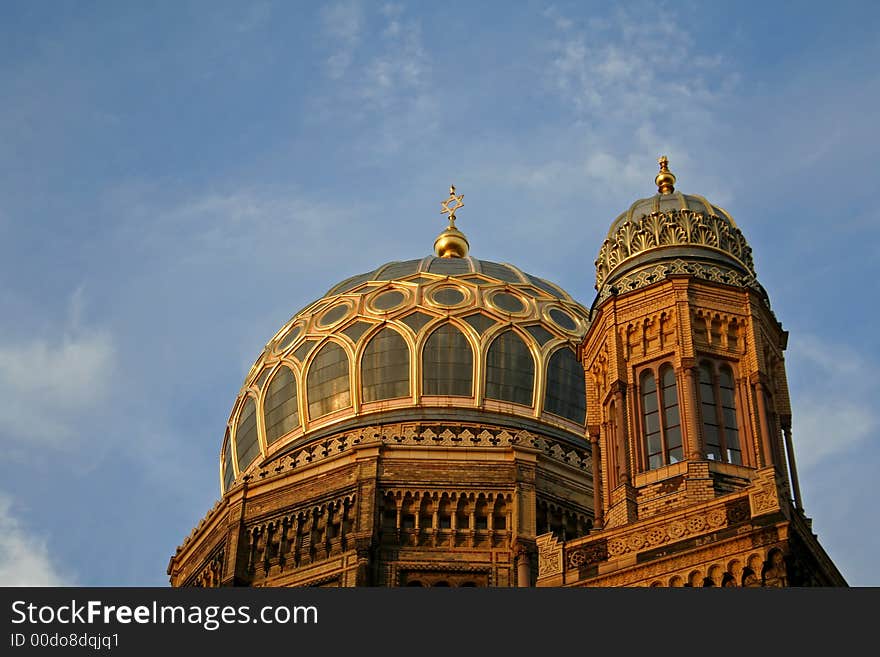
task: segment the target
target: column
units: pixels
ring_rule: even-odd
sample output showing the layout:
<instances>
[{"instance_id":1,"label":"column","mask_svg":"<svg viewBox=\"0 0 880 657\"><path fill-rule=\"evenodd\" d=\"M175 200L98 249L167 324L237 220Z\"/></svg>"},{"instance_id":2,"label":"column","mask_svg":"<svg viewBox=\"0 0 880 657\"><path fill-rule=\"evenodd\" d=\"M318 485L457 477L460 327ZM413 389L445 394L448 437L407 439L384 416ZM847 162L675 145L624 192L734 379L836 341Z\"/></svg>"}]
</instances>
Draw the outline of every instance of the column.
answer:
<instances>
[{"instance_id":1,"label":"column","mask_svg":"<svg viewBox=\"0 0 880 657\"><path fill-rule=\"evenodd\" d=\"M759 418L759 425L761 436L761 442L763 450L764 466L774 466L772 447L770 442L771 438L767 416L764 387L762 383L759 381L755 383L755 388L757 400L757 406Z\"/></svg>"},{"instance_id":2,"label":"column","mask_svg":"<svg viewBox=\"0 0 880 657\"><path fill-rule=\"evenodd\" d=\"M793 491L795 505L798 510L803 510L794 454L791 427L787 422L783 427L784 436L792 487Z\"/></svg>"},{"instance_id":3,"label":"column","mask_svg":"<svg viewBox=\"0 0 880 657\"><path fill-rule=\"evenodd\" d=\"M704 452L701 438L702 426L699 401L697 393L698 387L698 371L696 363L690 363L683 367L685 388L684 392L687 400L687 429L684 433L687 437L689 454L688 458L695 460L703 459Z\"/></svg>"},{"instance_id":4,"label":"column","mask_svg":"<svg viewBox=\"0 0 880 657\"><path fill-rule=\"evenodd\" d=\"M628 484L630 480L629 473L629 465L627 455L625 421L625 417L623 411L624 396L622 391L619 387L614 394L615 399L616 427L616 434L615 439L618 445L619 455L618 472L619 482L623 484Z\"/></svg>"},{"instance_id":5,"label":"column","mask_svg":"<svg viewBox=\"0 0 880 657\"><path fill-rule=\"evenodd\" d=\"M591 428L589 435L589 439L592 450L593 499L594 521L594 528L600 529L604 526L601 476L599 438L598 428Z\"/></svg>"}]
</instances>

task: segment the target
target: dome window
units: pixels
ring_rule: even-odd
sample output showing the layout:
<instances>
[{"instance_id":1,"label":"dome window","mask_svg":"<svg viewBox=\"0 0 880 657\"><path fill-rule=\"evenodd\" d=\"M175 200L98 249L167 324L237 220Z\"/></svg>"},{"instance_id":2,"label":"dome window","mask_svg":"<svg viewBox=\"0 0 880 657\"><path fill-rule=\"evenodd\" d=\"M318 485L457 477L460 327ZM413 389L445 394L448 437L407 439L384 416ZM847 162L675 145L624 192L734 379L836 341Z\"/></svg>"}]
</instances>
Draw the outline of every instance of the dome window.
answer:
<instances>
[{"instance_id":1,"label":"dome window","mask_svg":"<svg viewBox=\"0 0 880 657\"><path fill-rule=\"evenodd\" d=\"M232 458L231 441L227 432L226 438L223 451L223 461L224 471L223 476L224 492L229 489L233 482L235 476Z\"/></svg>"},{"instance_id":2,"label":"dome window","mask_svg":"<svg viewBox=\"0 0 880 657\"><path fill-rule=\"evenodd\" d=\"M431 294L431 301L439 305L446 306L455 306L461 304L465 299L465 294L461 289L450 286L445 286L437 289Z\"/></svg>"},{"instance_id":3,"label":"dome window","mask_svg":"<svg viewBox=\"0 0 880 657\"><path fill-rule=\"evenodd\" d=\"M302 326L295 326L289 331L282 341L280 341L277 348L279 351L283 351L287 349L292 345L302 332Z\"/></svg>"},{"instance_id":4,"label":"dome window","mask_svg":"<svg viewBox=\"0 0 880 657\"><path fill-rule=\"evenodd\" d=\"M268 387L264 403L264 416L267 445L271 445L298 426L299 422L297 399L296 381L292 371L289 367L281 366Z\"/></svg>"},{"instance_id":5,"label":"dome window","mask_svg":"<svg viewBox=\"0 0 880 657\"><path fill-rule=\"evenodd\" d=\"M239 417L235 437L238 468L240 472L245 470L254 460L260 452L259 442L257 436L256 413L254 401L250 396L245 402Z\"/></svg>"},{"instance_id":6,"label":"dome window","mask_svg":"<svg viewBox=\"0 0 880 657\"><path fill-rule=\"evenodd\" d=\"M410 396L410 355L409 348L402 336L391 328L385 327L371 338L364 351L361 361L361 373L363 401L368 402Z\"/></svg>"},{"instance_id":7,"label":"dome window","mask_svg":"<svg viewBox=\"0 0 880 657\"><path fill-rule=\"evenodd\" d=\"M391 310L403 304L406 298L403 292L399 290L391 290L382 293L375 297L370 304L371 308L378 311L383 312Z\"/></svg>"},{"instance_id":8,"label":"dome window","mask_svg":"<svg viewBox=\"0 0 880 657\"><path fill-rule=\"evenodd\" d=\"M346 352L336 343L328 342L318 352L309 368L307 379L307 394L309 414L310 419L315 419L351 405L349 374L349 361Z\"/></svg>"},{"instance_id":9,"label":"dome window","mask_svg":"<svg viewBox=\"0 0 880 657\"><path fill-rule=\"evenodd\" d=\"M577 325L573 317L559 308L552 308L548 313L550 320L559 327L570 332L577 330Z\"/></svg>"},{"instance_id":10,"label":"dome window","mask_svg":"<svg viewBox=\"0 0 880 657\"><path fill-rule=\"evenodd\" d=\"M490 299L492 305L503 312L513 314L522 313L526 307L522 300L518 297L512 294L504 292L500 292L493 295Z\"/></svg>"},{"instance_id":11,"label":"dome window","mask_svg":"<svg viewBox=\"0 0 880 657\"><path fill-rule=\"evenodd\" d=\"M473 351L467 340L460 330L450 324L444 324L435 330L429 337L425 344L422 359L423 383L423 394L428 395L473 396Z\"/></svg>"},{"instance_id":12,"label":"dome window","mask_svg":"<svg viewBox=\"0 0 880 657\"><path fill-rule=\"evenodd\" d=\"M535 366L533 357L523 340L513 330L507 330L494 339L488 350L486 366L486 398L526 405L532 405Z\"/></svg>"},{"instance_id":13,"label":"dome window","mask_svg":"<svg viewBox=\"0 0 880 657\"><path fill-rule=\"evenodd\" d=\"M324 328L331 326L339 321L349 314L351 309L351 305L347 303L340 303L325 311L318 321L318 326Z\"/></svg>"},{"instance_id":14,"label":"dome window","mask_svg":"<svg viewBox=\"0 0 880 657\"><path fill-rule=\"evenodd\" d=\"M546 391L545 395L544 410L548 412L568 419L580 424L584 424L585 414L585 381L583 368L573 352L567 348L562 348L555 352L548 362Z\"/></svg>"}]
</instances>

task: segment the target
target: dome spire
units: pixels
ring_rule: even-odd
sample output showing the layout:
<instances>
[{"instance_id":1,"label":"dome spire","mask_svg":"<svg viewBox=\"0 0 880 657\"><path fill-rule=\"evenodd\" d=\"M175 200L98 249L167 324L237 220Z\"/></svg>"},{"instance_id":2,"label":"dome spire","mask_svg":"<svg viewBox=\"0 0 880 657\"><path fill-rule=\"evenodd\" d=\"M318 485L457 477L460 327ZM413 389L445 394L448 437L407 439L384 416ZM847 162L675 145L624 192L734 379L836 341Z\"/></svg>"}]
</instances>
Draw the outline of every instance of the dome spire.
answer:
<instances>
[{"instance_id":1,"label":"dome spire","mask_svg":"<svg viewBox=\"0 0 880 657\"><path fill-rule=\"evenodd\" d=\"M663 155L658 160L660 167L660 171L655 178L655 183L658 187L659 194L671 194L674 190L674 185L676 178L674 174L668 170L668 160L667 156Z\"/></svg>"},{"instance_id":2,"label":"dome spire","mask_svg":"<svg viewBox=\"0 0 880 657\"><path fill-rule=\"evenodd\" d=\"M441 214L448 215L449 223L447 227L435 240L434 249L437 256L446 258L453 257L461 258L467 256L469 249L469 244L464 234L455 227L456 211L463 207L463 194L456 195L456 187L451 184L449 197L441 202Z\"/></svg>"}]
</instances>

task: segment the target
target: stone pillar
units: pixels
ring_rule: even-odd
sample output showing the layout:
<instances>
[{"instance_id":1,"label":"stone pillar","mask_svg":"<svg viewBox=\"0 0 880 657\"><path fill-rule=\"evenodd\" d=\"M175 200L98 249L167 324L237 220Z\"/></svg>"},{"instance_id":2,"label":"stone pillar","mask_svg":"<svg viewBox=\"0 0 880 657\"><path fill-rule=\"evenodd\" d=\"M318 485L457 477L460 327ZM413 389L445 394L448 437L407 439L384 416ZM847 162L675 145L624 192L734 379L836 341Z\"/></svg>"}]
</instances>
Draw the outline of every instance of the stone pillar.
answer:
<instances>
[{"instance_id":1,"label":"stone pillar","mask_svg":"<svg viewBox=\"0 0 880 657\"><path fill-rule=\"evenodd\" d=\"M775 466L771 442L771 434L768 421L767 414L764 388L762 383L759 381L755 383L755 387L759 420L759 425L764 463L764 467Z\"/></svg>"},{"instance_id":2,"label":"stone pillar","mask_svg":"<svg viewBox=\"0 0 880 657\"><path fill-rule=\"evenodd\" d=\"M795 505L798 510L803 510L797 472L790 424L787 421L783 427L786 450L788 458L788 463L791 482Z\"/></svg>"},{"instance_id":3,"label":"stone pillar","mask_svg":"<svg viewBox=\"0 0 880 657\"><path fill-rule=\"evenodd\" d=\"M615 441L617 442L620 456L618 464L618 475L619 483L624 484L628 484L630 480L629 473L629 461L627 455L625 416L623 411L624 397L623 392L619 386L614 394L615 404L615 415L616 432Z\"/></svg>"},{"instance_id":4,"label":"stone pillar","mask_svg":"<svg viewBox=\"0 0 880 657\"><path fill-rule=\"evenodd\" d=\"M697 393L699 382L697 364L689 359L688 363L683 360L684 378L684 384L683 397L687 400L686 413L681 419L686 428L685 434L688 445L688 458L692 460L699 460L704 458L701 436L702 428L699 399Z\"/></svg>"},{"instance_id":5,"label":"stone pillar","mask_svg":"<svg viewBox=\"0 0 880 657\"><path fill-rule=\"evenodd\" d=\"M601 529L604 525L602 496L601 475L601 469L599 439L599 432L598 427L591 427L589 430L589 439L592 450L591 462L592 460L593 494L594 528Z\"/></svg>"},{"instance_id":6,"label":"stone pillar","mask_svg":"<svg viewBox=\"0 0 880 657\"><path fill-rule=\"evenodd\" d=\"M517 566L517 587L521 587L526 588L530 587L531 579L530 556L526 546L518 542L514 549Z\"/></svg>"}]
</instances>

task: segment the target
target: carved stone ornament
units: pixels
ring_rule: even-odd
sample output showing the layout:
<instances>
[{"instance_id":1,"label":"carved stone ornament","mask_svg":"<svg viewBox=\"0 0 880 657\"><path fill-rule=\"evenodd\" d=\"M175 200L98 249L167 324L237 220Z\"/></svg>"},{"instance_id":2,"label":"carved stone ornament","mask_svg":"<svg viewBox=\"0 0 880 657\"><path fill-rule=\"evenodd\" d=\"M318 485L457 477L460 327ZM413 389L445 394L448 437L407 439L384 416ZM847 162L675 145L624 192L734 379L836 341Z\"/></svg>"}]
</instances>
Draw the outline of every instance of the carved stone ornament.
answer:
<instances>
[{"instance_id":1,"label":"carved stone ornament","mask_svg":"<svg viewBox=\"0 0 880 657\"><path fill-rule=\"evenodd\" d=\"M705 247L723 252L742 265L744 270L754 277L755 273L751 250L740 230L730 223L728 219L689 210L674 210L647 214L638 219L624 221L613 234L602 243L596 262L596 288L600 289L611 273L627 260L651 249L676 246L696 246Z\"/></svg>"}]
</instances>

